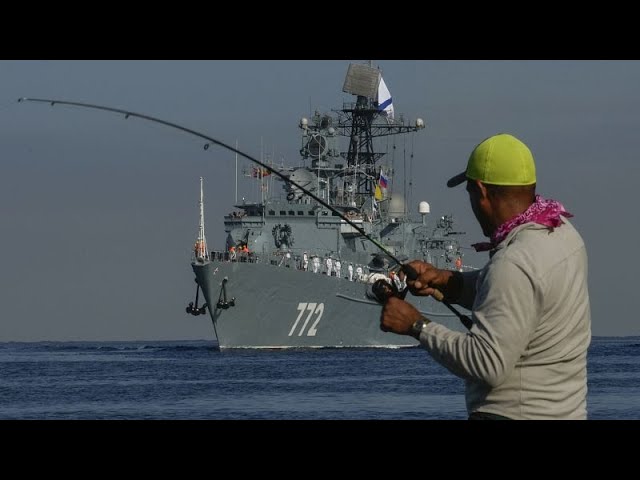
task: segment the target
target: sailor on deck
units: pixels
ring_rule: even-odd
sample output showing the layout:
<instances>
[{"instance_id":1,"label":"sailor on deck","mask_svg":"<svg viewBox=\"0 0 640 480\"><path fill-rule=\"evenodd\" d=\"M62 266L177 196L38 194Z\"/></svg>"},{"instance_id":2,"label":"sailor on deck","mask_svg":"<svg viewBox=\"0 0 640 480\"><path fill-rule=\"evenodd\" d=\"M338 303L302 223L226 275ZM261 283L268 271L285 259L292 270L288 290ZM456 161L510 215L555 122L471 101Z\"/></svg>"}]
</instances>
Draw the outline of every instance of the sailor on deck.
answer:
<instances>
[{"instance_id":1,"label":"sailor on deck","mask_svg":"<svg viewBox=\"0 0 640 480\"><path fill-rule=\"evenodd\" d=\"M333 261L331 257L329 256L328 256L325 261L326 269L326 274L331 277L333 265Z\"/></svg>"}]
</instances>

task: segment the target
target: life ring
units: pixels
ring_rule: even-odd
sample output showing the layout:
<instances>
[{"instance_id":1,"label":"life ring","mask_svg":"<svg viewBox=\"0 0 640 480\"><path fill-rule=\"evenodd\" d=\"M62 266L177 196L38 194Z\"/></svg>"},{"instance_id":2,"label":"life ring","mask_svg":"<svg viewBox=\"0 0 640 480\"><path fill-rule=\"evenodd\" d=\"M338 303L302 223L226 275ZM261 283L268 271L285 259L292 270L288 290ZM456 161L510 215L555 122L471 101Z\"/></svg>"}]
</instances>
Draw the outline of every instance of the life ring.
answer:
<instances>
[{"instance_id":1,"label":"life ring","mask_svg":"<svg viewBox=\"0 0 640 480\"><path fill-rule=\"evenodd\" d=\"M295 197L295 194L293 192L289 192L286 197L288 201L292 201Z\"/></svg>"}]
</instances>

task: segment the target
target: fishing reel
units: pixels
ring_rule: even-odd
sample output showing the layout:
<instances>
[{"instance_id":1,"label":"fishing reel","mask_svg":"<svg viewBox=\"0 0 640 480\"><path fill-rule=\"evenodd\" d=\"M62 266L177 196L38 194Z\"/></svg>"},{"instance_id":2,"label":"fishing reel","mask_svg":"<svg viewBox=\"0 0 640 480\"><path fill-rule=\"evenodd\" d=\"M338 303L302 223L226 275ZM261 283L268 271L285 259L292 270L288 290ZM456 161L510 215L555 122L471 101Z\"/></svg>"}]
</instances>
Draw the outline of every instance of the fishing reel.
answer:
<instances>
[{"instance_id":1,"label":"fishing reel","mask_svg":"<svg viewBox=\"0 0 640 480\"><path fill-rule=\"evenodd\" d=\"M404 299L408 292L408 288L404 282L400 280L396 273L389 278L380 278L368 286L366 293L367 297L378 302L379 303L384 305L390 297L396 297L400 299Z\"/></svg>"}]
</instances>

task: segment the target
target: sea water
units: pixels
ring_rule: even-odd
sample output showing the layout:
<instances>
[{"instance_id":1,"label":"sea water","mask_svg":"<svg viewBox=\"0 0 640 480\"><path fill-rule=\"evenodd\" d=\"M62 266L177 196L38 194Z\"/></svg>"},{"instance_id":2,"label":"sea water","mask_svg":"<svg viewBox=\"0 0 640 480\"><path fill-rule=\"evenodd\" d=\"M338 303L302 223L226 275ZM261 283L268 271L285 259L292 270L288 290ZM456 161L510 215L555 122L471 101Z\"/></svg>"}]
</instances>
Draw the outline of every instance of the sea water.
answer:
<instances>
[{"instance_id":1,"label":"sea water","mask_svg":"<svg viewBox=\"0 0 640 480\"><path fill-rule=\"evenodd\" d=\"M419 348L388 349L239 350L219 351L209 341L183 341L179 342L66 342L0 343L0 419L253 419L356 420L466 419L463 382L431 359L427 352ZM594 337L588 356L588 415L590 419L640 419L640 337Z\"/></svg>"}]
</instances>

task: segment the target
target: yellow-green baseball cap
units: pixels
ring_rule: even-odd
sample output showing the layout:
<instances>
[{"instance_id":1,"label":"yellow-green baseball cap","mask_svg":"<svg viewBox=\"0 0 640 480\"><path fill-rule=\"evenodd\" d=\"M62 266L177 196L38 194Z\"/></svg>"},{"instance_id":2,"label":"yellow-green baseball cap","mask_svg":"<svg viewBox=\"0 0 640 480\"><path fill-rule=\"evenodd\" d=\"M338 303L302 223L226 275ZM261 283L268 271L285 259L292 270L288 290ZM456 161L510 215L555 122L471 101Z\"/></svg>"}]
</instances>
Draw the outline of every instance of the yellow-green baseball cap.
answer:
<instances>
[{"instance_id":1,"label":"yellow-green baseball cap","mask_svg":"<svg viewBox=\"0 0 640 480\"><path fill-rule=\"evenodd\" d=\"M469 179L479 180L487 184L511 186L531 185L536 183L536 170L533 156L529 148L521 141L512 135L503 133L489 137L476 146L469 158L466 171L451 178L447 183L447 187L454 187Z\"/></svg>"}]
</instances>

